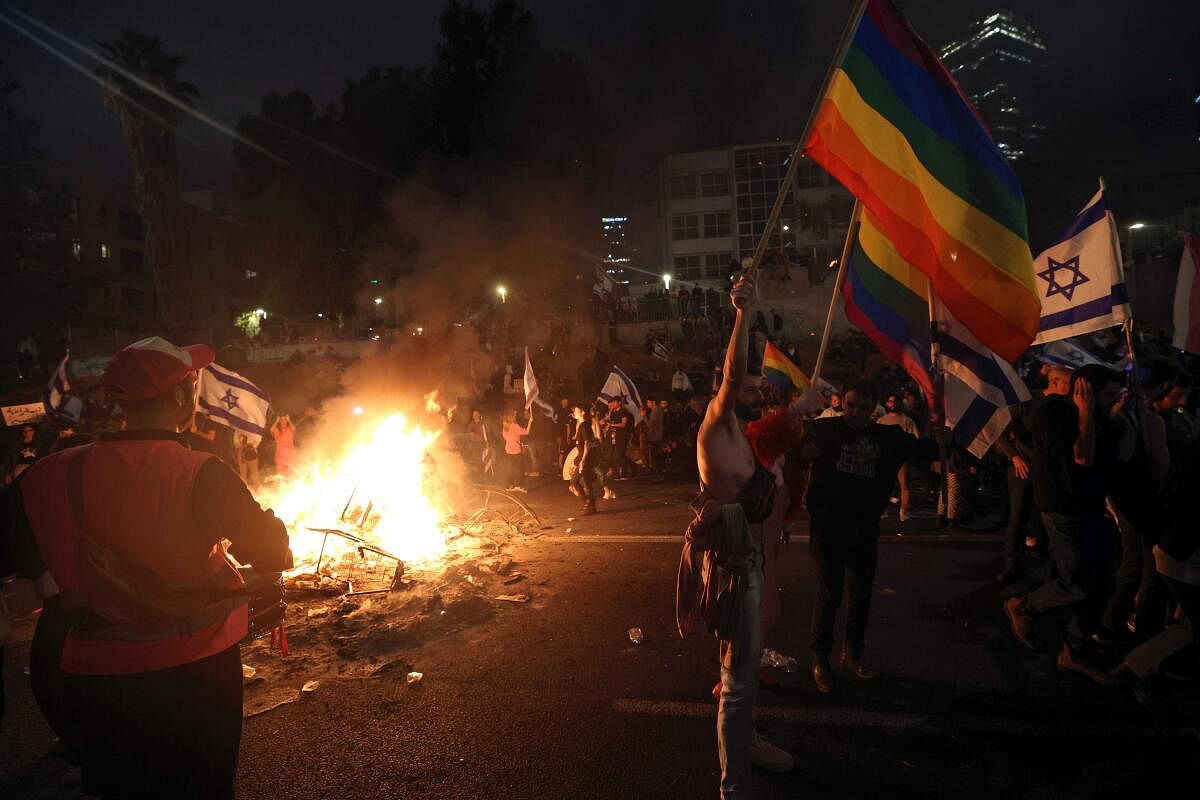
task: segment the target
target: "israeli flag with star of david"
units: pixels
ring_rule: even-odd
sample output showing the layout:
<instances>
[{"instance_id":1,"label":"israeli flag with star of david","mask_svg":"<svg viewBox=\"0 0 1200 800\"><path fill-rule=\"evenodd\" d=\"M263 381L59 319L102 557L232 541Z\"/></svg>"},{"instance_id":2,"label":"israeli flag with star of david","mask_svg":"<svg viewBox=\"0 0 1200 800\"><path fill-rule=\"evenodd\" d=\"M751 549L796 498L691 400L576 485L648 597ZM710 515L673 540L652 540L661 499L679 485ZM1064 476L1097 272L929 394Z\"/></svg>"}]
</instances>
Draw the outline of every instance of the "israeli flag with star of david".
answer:
<instances>
[{"instance_id":1,"label":"israeli flag with star of david","mask_svg":"<svg viewBox=\"0 0 1200 800\"><path fill-rule=\"evenodd\" d=\"M1041 298L1042 310L1040 329L1032 344L1042 344L1122 324L1131 314L1123 273L1115 219L1107 209L1104 194L1100 190L1089 202L1056 243L1039 255L1034 263L1035 281Z\"/></svg>"},{"instance_id":2,"label":"israeli flag with star of david","mask_svg":"<svg viewBox=\"0 0 1200 800\"><path fill-rule=\"evenodd\" d=\"M243 376L214 363L203 369L200 380L198 402L199 409L214 422L224 425L247 437L253 446L257 446L265 433L270 401L266 393Z\"/></svg>"}]
</instances>

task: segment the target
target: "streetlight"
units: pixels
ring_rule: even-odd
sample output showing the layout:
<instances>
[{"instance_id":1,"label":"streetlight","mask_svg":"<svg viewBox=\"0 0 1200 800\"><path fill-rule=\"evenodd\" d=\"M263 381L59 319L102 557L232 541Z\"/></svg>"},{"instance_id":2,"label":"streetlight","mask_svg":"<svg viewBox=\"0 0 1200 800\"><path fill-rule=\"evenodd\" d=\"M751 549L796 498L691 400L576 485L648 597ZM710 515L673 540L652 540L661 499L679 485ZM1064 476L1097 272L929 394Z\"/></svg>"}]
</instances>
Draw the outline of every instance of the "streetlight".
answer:
<instances>
[{"instance_id":1,"label":"streetlight","mask_svg":"<svg viewBox=\"0 0 1200 800\"><path fill-rule=\"evenodd\" d=\"M1146 227L1145 223L1139 223L1134 223L1129 226L1130 230L1138 230L1142 229Z\"/></svg>"},{"instance_id":2,"label":"streetlight","mask_svg":"<svg viewBox=\"0 0 1200 800\"><path fill-rule=\"evenodd\" d=\"M665 274L662 276L665 288L669 292L670 288L670 284L673 277L669 274Z\"/></svg>"},{"instance_id":3,"label":"streetlight","mask_svg":"<svg viewBox=\"0 0 1200 800\"><path fill-rule=\"evenodd\" d=\"M497 287L497 292L501 299L502 303L506 303L507 288L502 285Z\"/></svg>"}]
</instances>

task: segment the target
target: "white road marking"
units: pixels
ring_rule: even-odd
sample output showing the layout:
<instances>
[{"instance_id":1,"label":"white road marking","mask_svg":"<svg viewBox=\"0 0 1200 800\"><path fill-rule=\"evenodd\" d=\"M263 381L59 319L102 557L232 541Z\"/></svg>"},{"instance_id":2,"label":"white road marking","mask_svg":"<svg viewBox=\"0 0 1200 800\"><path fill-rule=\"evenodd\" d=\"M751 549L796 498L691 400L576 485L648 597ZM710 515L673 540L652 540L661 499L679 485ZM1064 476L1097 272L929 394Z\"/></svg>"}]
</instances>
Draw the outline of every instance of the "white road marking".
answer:
<instances>
[{"instance_id":1,"label":"white road marking","mask_svg":"<svg viewBox=\"0 0 1200 800\"><path fill-rule=\"evenodd\" d=\"M554 543L584 542L621 543L663 543L682 544L684 538L681 533L672 535L593 534L532 536L527 538ZM960 535L918 534L898 536L891 534L883 534L880 539L880 544L931 543L974 543L999 541L999 535ZM806 535L792 535L790 542L795 543L807 543L810 537Z\"/></svg>"},{"instance_id":2,"label":"white road marking","mask_svg":"<svg viewBox=\"0 0 1200 800\"><path fill-rule=\"evenodd\" d=\"M952 731L956 733L997 734L1024 736L1080 736L1091 737L1116 736L1141 739L1159 738L1165 734L1200 738L1200 728L1181 728L1159 731L1148 721L1144 724L1131 723L1105 724L1097 721L1077 722L1060 718L1038 721L969 715L863 711L850 709L781 708L759 705L754 712L760 718L825 727L895 731ZM613 710L619 713L658 716L708 718L716 717L717 705L713 702L660 701L628 698L614 700Z\"/></svg>"}]
</instances>

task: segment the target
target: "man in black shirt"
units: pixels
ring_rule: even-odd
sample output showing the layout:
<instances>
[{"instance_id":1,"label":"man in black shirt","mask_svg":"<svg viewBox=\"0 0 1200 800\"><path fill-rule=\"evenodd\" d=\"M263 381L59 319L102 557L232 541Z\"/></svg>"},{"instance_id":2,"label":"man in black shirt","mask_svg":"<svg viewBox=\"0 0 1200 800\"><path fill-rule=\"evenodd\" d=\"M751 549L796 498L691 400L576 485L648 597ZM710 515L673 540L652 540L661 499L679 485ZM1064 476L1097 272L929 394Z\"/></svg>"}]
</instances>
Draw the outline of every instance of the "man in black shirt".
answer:
<instances>
[{"instance_id":1,"label":"man in black shirt","mask_svg":"<svg viewBox=\"0 0 1200 800\"><path fill-rule=\"evenodd\" d=\"M833 694L833 680L829 657L832 649L833 629L845 582L849 582L845 643L840 662L859 680L871 680L875 675L861 663L877 559L880 520L902 464L931 456L932 442L913 437L897 427L870 422L877 403L877 391L868 384L858 384L844 394L844 416L818 419L811 422L812 437L799 454L800 459L813 463L806 501L811 520L810 551L817 580L812 625L813 679L820 694Z\"/></svg>"},{"instance_id":2,"label":"man in black shirt","mask_svg":"<svg viewBox=\"0 0 1200 800\"><path fill-rule=\"evenodd\" d=\"M625 409L620 398L613 398L609 403L609 411L606 421L606 434L609 438L609 443L612 449L611 453L611 464L618 479L629 479L631 470L627 455L628 444L634 425L633 418L629 411Z\"/></svg>"},{"instance_id":3,"label":"man in black shirt","mask_svg":"<svg viewBox=\"0 0 1200 800\"><path fill-rule=\"evenodd\" d=\"M1046 372L1048 382L1042 397L1031 399L1014 408L1009 429L994 445L995 452L1009 461L1006 471L1009 499L1009 517L1005 533L1005 568L997 577L997 582L1003 585L1015 584L1024 577L1022 560L1027 534L1039 539L1042 534L1040 515L1033 501L1031 470L1034 458L1032 424L1033 415L1046 396L1065 396L1069 393L1071 372L1067 367L1051 365Z\"/></svg>"},{"instance_id":4,"label":"man in black shirt","mask_svg":"<svg viewBox=\"0 0 1200 800\"><path fill-rule=\"evenodd\" d=\"M1004 607L1015 637L1026 647L1037 650L1033 619L1040 613L1063 606L1072 606L1073 613L1057 664L1061 670L1078 671L1099 682L1107 682L1107 674L1093 652L1092 634L1098 629L1104 598L1103 586L1108 579L1105 561L1106 542L1105 501L1107 479L1113 457L1113 441L1106 433L1109 414L1121 391L1121 375L1101 365L1087 365L1076 370L1072 377L1070 396L1047 396L1031 418L1034 452L1032 475L1035 502L1041 514L1058 577L1025 596L1006 599Z\"/></svg>"}]
</instances>

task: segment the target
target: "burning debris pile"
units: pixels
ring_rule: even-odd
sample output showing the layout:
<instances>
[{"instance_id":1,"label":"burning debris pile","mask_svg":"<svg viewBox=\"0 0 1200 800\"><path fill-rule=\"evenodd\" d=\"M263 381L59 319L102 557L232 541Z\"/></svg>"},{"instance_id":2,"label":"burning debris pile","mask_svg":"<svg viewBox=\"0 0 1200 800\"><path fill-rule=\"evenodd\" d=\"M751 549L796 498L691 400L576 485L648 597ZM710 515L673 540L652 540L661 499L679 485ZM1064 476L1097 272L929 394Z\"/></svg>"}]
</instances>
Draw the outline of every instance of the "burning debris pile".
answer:
<instances>
[{"instance_id":1,"label":"burning debris pile","mask_svg":"<svg viewBox=\"0 0 1200 800\"><path fill-rule=\"evenodd\" d=\"M280 658L266 638L243 647L247 668L246 714L259 713L300 696L294 687L314 679L331 677L360 678L405 675L411 666L401 652L457 628L490 619L497 603L528 601L527 579L504 553L514 535L535 531L541 524L525 506L487 488L470 486L453 473L455 460L441 444L441 431L424 429L399 413L375 421L361 420L361 428L335 457L309 464L290 478L265 486L258 498L288 525L296 567L285 575L287 658Z\"/></svg>"}]
</instances>

